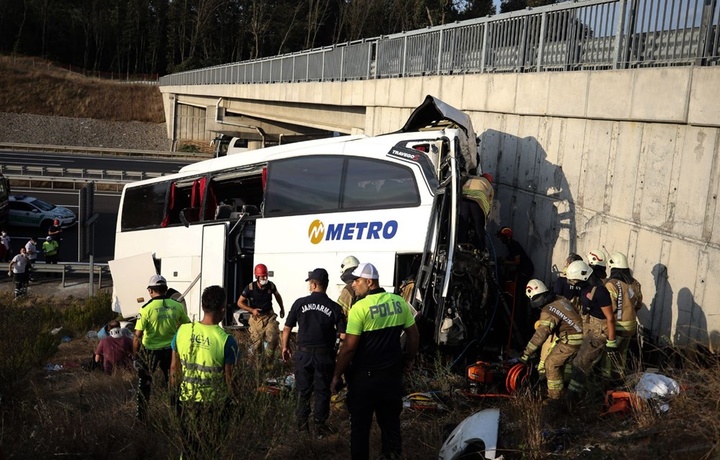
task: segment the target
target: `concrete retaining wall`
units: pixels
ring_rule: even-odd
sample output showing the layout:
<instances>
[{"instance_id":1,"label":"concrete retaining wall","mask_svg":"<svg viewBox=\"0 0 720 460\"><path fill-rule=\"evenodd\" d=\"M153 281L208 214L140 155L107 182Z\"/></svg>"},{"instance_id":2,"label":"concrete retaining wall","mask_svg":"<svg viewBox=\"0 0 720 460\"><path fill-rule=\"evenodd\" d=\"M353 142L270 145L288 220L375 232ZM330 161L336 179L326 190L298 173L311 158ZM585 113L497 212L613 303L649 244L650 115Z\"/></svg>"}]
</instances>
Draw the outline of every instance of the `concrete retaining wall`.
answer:
<instances>
[{"instance_id":1,"label":"concrete retaining wall","mask_svg":"<svg viewBox=\"0 0 720 460\"><path fill-rule=\"evenodd\" d=\"M166 93L193 91L193 94L280 102L287 105L313 103L333 106L366 107L364 126L353 126L351 130L372 135L397 130L428 93L470 114L482 143L482 170L494 174L498 190L496 208L488 229L509 224L535 261L538 277L550 282L570 251L584 255L594 248L625 252L643 289L645 307L639 312L642 325L653 330L658 339L684 345L700 340L720 350L720 256L720 212L717 208L720 174L720 68L683 67L615 71L466 75L344 82L161 88Z\"/></svg>"}]
</instances>

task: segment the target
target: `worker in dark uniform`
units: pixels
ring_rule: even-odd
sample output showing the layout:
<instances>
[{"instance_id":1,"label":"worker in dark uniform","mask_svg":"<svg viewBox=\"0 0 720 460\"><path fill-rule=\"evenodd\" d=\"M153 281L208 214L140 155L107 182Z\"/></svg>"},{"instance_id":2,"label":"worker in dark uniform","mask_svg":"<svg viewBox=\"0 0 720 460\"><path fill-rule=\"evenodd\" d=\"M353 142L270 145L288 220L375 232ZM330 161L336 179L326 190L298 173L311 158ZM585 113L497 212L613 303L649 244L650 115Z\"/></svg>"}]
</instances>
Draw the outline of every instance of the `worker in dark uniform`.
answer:
<instances>
[{"instance_id":1,"label":"worker in dark uniform","mask_svg":"<svg viewBox=\"0 0 720 460\"><path fill-rule=\"evenodd\" d=\"M347 371L348 394L347 398L351 419L351 459L369 459L369 442L372 420L374 414L381 431L382 455L386 458L399 458L402 451L400 420L403 393L402 376L403 369L410 370L418 350L419 340L418 330L408 305L402 297L387 292L379 286L377 269L370 263L362 263L352 272L354 293L360 298L350 311L345 340L340 349L331 388L336 393L339 389L342 377ZM407 338L405 356L401 347L400 336L404 330Z\"/></svg>"},{"instance_id":2,"label":"worker in dark uniform","mask_svg":"<svg viewBox=\"0 0 720 460\"><path fill-rule=\"evenodd\" d=\"M331 393L330 386L335 365L335 345L337 337L344 334L346 322L341 306L329 298L326 293L329 277L326 269L318 268L308 274L307 280L311 295L297 299L291 308L282 333L282 358L286 363L292 357L294 361L296 389L298 396L296 416L299 431L307 431L309 427L310 400L314 390L314 408L313 413L315 433L320 436L332 433L325 421L329 418ZM289 341L292 328L298 324L297 349L293 356L290 349Z\"/></svg>"},{"instance_id":3,"label":"worker in dark uniform","mask_svg":"<svg viewBox=\"0 0 720 460\"><path fill-rule=\"evenodd\" d=\"M540 318L536 324L536 329L533 336L526 346L519 362L526 363L546 341L551 335L556 337L552 344L547 356L544 360L544 368L546 373L548 392L548 398L556 400L560 398L564 387L563 382L563 366L570 361L578 350L583 341L582 322L581 318L566 298L550 293L542 281L533 278L526 287L526 295L530 299L532 307L541 309Z\"/></svg>"},{"instance_id":4,"label":"worker in dark uniform","mask_svg":"<svg viewBox=\"0 0 720 460\"><path fill-rule=\"evenodd\" d=\"M581 256L572 252L566 259L564 268L563 269L556 279L553 285L553 295L562 296L571 301L576 311L579 311L579 294L580 290L579 287L568 282L566 274L567 274L567 267L573 262L579 260L583 260ZM577 300L577 305L574 304L572 300Z\"/></svg>"},{"instance_id":5,"label":"worker in dark uniform","mask_svg":"<svg viewBox=\"0 0 720 460\"><path fill-rule=\"evenodd\" d=\"M568 401L571 406L578 401L588 376L595 364L604 352L615 353L617 349L617 343L615 335L615 317L613 313L611 296L607 289L600 280L593 276L591 267L582 261L575 261L568 266L567 275L568 281L582 288L580 296L583 313L587 313L587 320L583 321L584 339L573 362L572 377L568 387Z\"/></svg>"},{"instance_id":6,"label":"worker in dark uniform","mask_svg":"<svg viewBox=\"0 0 720 460\"><path fill-rule=\"evenodd\" d=\"M275 284L268 279L268 270L265 264L257 264L254 269L256 280L245 287L236 304L240 309L250 312L249 328L252 352L258 364L263 358L263 342L267 342L267 348L266 355L270 363L279 343L279 334L277 316L274 311L271 298L274 296L279 305L280 319L285 317L284 304Z\"/></svg>"},{"instance_id":7,"label":"worker in dark uniform","mask_svg":"<svg viewBox=\"0 0 720 460\"><path fill-rule=\"evenodd\" d=\"M595 249L588 252L587 257L587 263L593 271L593 275L603 282L607 277L607 256L603 250L599 249Z\"/></svg>"},{"instance_id":8,"label":"worker in dark uniform","mask_svg":"<svg viewBox=\"0 0 720 460\"><path fill-rule=\"evenodd\" d=\"M528 339L532 332L532 326L538 315L531 310L524 291L526 284L533 278L534 270L534 264L520 244L513 237L513 230L509 227L503 227L496 233L502 243L506 246L508 254L505 259L500 260L504 268L504 276L506 281L511 281L514 283L513 298L513 320L517 325L521 335L521 343L515 343L521 347Z\"/></svg>"}]
</instances>

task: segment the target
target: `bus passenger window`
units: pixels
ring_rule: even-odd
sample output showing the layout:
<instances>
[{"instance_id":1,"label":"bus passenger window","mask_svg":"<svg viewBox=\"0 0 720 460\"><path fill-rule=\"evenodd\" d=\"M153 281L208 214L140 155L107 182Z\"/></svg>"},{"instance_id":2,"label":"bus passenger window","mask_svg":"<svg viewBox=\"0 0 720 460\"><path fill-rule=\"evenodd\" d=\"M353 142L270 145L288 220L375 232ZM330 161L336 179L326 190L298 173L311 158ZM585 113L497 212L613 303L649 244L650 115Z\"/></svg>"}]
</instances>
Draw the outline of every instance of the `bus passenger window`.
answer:
<instances>
[{"instance_id":1,"label":"bus passenger window","mask_svg":"<svg viewBox=\"0 0 720 460\"><path fill-rule=\"evenodd\" d=\"M419 194L414 175L410 169L402 165L381 161L357 158L350 158L348 162L343 199L343 209L355 209L415 206L420 204Z\"/></svg>"},{"instance_id":2,"label":"bus passenger window","mask_svg":"<svg viewBox=\"0 0 720 460\"><path fill-rule=\"evenodd\" d=\"M138 187L130 187L126 189L123 204L121 226L121 230L124 231L147 228L155 228L160 227L165 215L165 201L170 185L170 181L150 184Z\"/></svg>"},{"instance_id":3,"label":"bus passenger window","mask_svg":"<svg viewBox=\"0 0 720 460\"><path fill-rule=\"evenodd\" d=\"M293 158L275 161L269 165L268 174L268 181L264 212L265 216L271 216L310 213L339 210L342 173L344 160L340 157L326 156Z\"/></svg>"}]
</instances>

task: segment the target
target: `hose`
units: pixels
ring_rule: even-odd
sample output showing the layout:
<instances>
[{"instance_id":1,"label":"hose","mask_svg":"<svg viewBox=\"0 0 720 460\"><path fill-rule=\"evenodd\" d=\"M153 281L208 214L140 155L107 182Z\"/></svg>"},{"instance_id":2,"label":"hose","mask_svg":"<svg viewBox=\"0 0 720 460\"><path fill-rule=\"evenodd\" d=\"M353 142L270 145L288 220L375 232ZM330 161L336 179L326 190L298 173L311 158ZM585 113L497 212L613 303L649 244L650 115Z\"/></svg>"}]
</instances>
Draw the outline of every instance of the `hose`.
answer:
<instances>
[{"instance_id":1,"label":"hose","mask_svg":"<svg viewBox=\"0 0 720 460\"><path fill-rule=\"evenodd\" d=\"M529 369L527 365L520 363L516 363L518 364L513 365L508 372L506 379L506 391L511 395L515 394L524 383L527 379L529 374Z\"/></svg>"}]
</instances>

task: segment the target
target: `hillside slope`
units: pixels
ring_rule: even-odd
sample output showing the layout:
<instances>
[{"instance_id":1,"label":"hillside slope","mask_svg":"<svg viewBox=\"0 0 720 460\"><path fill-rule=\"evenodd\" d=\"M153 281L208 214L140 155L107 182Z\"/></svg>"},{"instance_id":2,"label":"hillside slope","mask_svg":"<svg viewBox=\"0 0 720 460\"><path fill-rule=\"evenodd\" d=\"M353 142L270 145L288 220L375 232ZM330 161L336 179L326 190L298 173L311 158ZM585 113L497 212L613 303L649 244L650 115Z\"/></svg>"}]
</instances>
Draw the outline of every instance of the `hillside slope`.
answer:
<instances>
[{"instance_id":1,"label":"hillside slope","mask_svg":"<svg viewBox=\"0 0 720 460\"><path fill-rule=\"evenodd\" d=\"M122 148L122 149L169 150L171 146L166 134L161 94L157 86L144 84L127 84L122 82L89 78L53 66L46 61L35 58L0 56L0 142Z\"/></svg>"}]
</instances>

